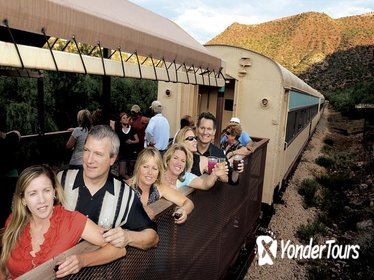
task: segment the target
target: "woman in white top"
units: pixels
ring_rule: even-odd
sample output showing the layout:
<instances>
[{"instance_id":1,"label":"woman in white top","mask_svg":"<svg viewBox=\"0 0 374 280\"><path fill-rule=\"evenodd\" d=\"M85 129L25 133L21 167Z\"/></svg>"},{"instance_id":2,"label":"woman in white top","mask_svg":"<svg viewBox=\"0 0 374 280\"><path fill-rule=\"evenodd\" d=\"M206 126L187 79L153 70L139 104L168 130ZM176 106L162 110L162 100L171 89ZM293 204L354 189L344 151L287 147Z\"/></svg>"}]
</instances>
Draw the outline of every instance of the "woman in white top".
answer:
<instances>
[{"instance_id":1,"label":"woman in white top","mask_svg":"<svg viewBox=\"0 0 374 280\"><path fill-rule=\"evenodd\" d=\"M92 124L90 110L84 109L77 112L77 117L78 127L74 128L70 137L66 145L66 149L70 150L74 149L69 164L69 168L76 169L82 167L83 149L85 141L87 137L88 133L91 128Z\"/></svg>"},{"instance_id":2,"label":"woman in white top","mask_svg":"<svg viewBox=\"0 0 374 280\"><path fill-rule=\"evenodd\" d=\"M189 186L193 188L207 190L214 186L215 182L217 181L218 177L227 176L228 170L227 164L221 165L216 165L212 170L211 174L205 174L198 176L189 172L192 166L193 157L191 153L185 144L180 143L176 143L171 145L164 155L163 159L164 163L165 170L163 178L163 183L168 186L176 189L185 186Z\"/></svg>"},{"instance_id":3,"label":"woman in white top","mask_svg":"<svg viewBox=\"0 0 374 280\"><path fill-rule=\"evenodd\" d=\"M180 143L184 144L191 153L193 158L192 163L192 167L188 169L188 171L200 177L204 175L208 170L208 161L207 157L197 154L197 138L195 135L194 130L190 127L185 127L179 131L175 139L176 143ZM237 171L232 170L231 174L231 178L232 183L237 183L239 178L239 174L243 172L244 168L244 161L241 161L238 167L240 169ZM223 182L229 182L228 173L224 174L219 174L218 179ZM207 189L213 186L206 186L202 189Z\"/></svg>"}]
</instances>

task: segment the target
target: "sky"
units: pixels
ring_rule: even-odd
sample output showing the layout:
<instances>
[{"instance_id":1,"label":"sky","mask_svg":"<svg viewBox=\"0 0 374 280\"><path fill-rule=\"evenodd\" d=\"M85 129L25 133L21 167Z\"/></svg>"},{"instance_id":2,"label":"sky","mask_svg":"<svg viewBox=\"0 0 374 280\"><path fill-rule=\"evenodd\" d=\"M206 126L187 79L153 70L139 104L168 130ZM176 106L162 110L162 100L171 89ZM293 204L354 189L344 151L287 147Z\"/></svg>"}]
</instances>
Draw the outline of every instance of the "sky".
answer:
<instances>
[{"instance_id":1,"label":"sky","mask_svg":"<svg viewBox=\"0 0 374 280\"><path fill-rule=\"evenodd\" d=\"M235 22L243 24L258 24L289 16L296 15L305 12L322 12L335 19L348 16L359 15L374 11L374 0L259 0L158 0L129 0L132 2L157 14L172 20L199 42L203 44L222 32L230 25Z\"/></svg>"}]
</instances>

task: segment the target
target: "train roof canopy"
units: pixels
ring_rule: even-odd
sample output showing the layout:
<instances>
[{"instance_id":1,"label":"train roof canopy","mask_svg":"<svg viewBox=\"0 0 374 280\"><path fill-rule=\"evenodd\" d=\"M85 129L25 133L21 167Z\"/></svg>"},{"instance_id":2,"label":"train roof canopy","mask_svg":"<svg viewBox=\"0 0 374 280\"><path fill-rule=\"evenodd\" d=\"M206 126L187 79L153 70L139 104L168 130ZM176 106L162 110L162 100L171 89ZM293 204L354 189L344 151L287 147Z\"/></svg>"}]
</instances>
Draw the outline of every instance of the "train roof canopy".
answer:
<instances>
[{"instance_id":1,"label":"train roof canopy","mask_svg":"<svg viewBox=\"0 0 374 280\"><path fill-rule=\"evenodd\" d=\"M203 84L219 79L223 80L218 74L221 69L221 60L213 55L203 46L177 25L171 21L150 11L124 0L31 0L2 0L0 4L0 18L3 25L0 31L0 41L1 54L5 51L10 55L9 44L32 45L33 48L39 47L44 38L54 37L108 49L112 51L126 52L137 57L141 56L147 59L155 80L166 80L190 83ZM17 51L19 56L25 60L26 66L21 63L18 67L51 70L49 66L44 67L37 63L28 62L28 55L39 55L42 60L45 56L40 52L33 52L21 46ZM69 67L62 62L58 64L59 60L67 59L52 49L46 49L52 56L56 70L61 70L73 72L81 72L76 69L64 69ZM134 76L138 78L149 78L143 68L148 64L138 60L140 75L135 75L130 68L126 76ZM0 53L0 65L17 67L16 63L7 61ZM76 58L83 63L84 73L91 72L88 68L92 61ZM21 36L13 36L17 32L26 32ZM6 39L9 30L12 41ZM175 74L171 72L185 72L184 75ZM199 79L204 75L209 75L206 79ZM112 73L105 73L105 68L103 74L116 75ZM166 68L162 72L161 68Z\"/></svg>"},{"instance_id":2,"label":"train roof canopy","mask_svg":"<svg viewBox=\"0 0 374 280\"><path fill-rule=\"evenodd\" d=\"M259 57L261 57L262 61L267 61L272 68L277 69L280 78L282 83L282 87L288 89L293 89L312 94L323 98L323 96L320 92L313 88L290 71L280 64L271 58L264 55L255 51L240 47L230 45L220 44L206 44L205 46L213 53L217 55L218 53L225 54L222 58L222 65L224 65L223 73L226 79L229 79L230 76L237 79L239 75L238 74L235 67L229 69L226 67L227 61L231 59L230 55L235 57L234 62L237 58L234 54L242 53L253 54ZM265 75L264 77L269 80L271 79L275 79L276 77L268 75L268 72L260 72ZM237 66L243 66L239 59L237 62ZM253 76L249 75L244 77L247 79L251 79ZM245 56L240 59L246 59L250 58ZM243 67L246 67L252 64L250 63ZM263 66L264 62L260 65ZM227 50L229 51L222 51Z\"/></svg>"}]
</instances>

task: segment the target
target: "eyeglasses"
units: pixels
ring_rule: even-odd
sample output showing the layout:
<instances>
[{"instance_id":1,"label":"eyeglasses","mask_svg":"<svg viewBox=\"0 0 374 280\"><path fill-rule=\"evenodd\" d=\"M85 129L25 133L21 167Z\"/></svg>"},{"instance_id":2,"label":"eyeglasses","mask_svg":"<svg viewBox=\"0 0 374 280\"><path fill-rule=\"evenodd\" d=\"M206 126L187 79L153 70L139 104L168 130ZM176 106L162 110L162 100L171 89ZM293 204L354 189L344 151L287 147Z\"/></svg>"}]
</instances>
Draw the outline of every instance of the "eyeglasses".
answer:
<instances>
[{"instance_id":1,"label":"eyeglasses","mask_svg":"<svg viewBox=\"0 0 374 280\"><path fill-rule=\"evenodd\" d=\"M230 135L232 134L228 131L226 131L226 135Z\"/></svg>"},{"instance_id":2,"label":"eyeglasses","mask_svg":"<svg viewBox=\"0 0 374 280\"><path fill-rule=\"evenodd\" d=\"M196 140L197 142L197 136L189 136L187 137L183 140L191 141Z\"/></svg>"}]
</instances>

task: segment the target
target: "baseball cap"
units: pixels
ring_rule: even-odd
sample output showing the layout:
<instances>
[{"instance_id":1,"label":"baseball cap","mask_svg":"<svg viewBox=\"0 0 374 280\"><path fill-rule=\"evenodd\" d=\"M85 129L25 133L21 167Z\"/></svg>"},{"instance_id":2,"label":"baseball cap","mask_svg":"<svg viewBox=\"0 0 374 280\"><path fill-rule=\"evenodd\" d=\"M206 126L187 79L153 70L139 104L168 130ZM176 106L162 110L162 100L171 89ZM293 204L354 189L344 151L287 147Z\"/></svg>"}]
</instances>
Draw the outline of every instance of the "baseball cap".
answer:
<instances>
[{"instance_id":1,"label":"baseball cap","mask_svg":"<svg viewBox=\"0 0 374 280\"><path fill-rule=\"evenodd\" d=\"M131 112L139 113L140 111L140 107L136 104L134 104L131 108Z\"/></svg>"},{"instance_id":2,"label":"baseball cap","mask_svg":"<svg viewBox=\"0 0 374 280\"><path fill-rule=\"evenodd\" d=\"M149 108L152 108L153 110L159 107L162 107L162 104L157 100L155 100L155 102L154 100Z\"/></svg>"},{"instance_id":3,"label":"baseball cap","mask_svg":"<svg viewBox=\"0 0 374 280\"><path fill-rule=\"evenodd\" d=\"M230 123L235 123L240 124L240 119L236 117L232 117L230 120Z\"/></svg>"}]
</instances>

